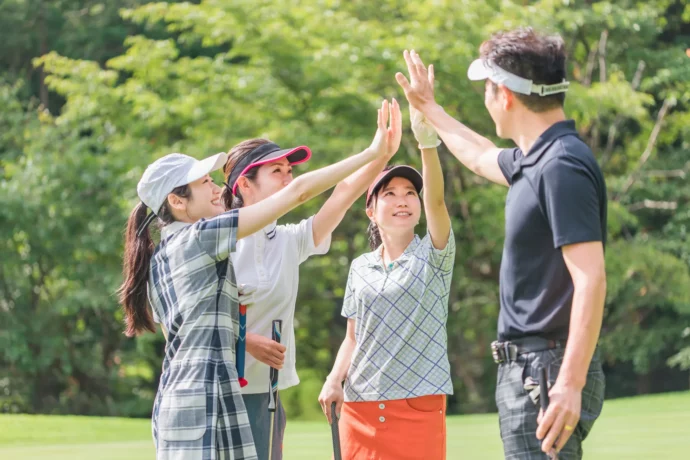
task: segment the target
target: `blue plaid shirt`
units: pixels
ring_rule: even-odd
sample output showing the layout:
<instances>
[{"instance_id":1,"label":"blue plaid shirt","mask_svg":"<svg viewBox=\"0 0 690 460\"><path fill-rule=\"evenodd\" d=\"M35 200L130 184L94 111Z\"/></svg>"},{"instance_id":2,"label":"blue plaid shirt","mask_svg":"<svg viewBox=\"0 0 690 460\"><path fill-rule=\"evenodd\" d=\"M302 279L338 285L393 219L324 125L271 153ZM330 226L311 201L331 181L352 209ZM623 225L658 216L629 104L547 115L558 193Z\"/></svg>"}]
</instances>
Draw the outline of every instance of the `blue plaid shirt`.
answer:
<instances>
[{"instance_id":1,"label":"blue plaid shirt","mask_svg":"<svg viewBox=\"0 0 690 460\"><path fill-rule=\"evenodd\" d=\"M385 266L381 256L381 247L354 260L351 266L341 315L356 320L355 332L356 344L344 388L346 402L404 399L428 395L453 393L447 350L446 324L448 313L448 302L455 255L455 241L451 230L446 248L439 250L435 249L428 234L421 240L417 235L400 257L389 266Z\"/></svg>"},{"instance_id":2,"label":"blue plaid shirt","mask_svg":"<svg viewBox=\"0 0 690 460\"><path fill-rule=\"evenodd\" d=\"M256 451L235 368L235 344L238 328L238 295L234 273L229 255L235 250L238 211L234 210L211 219L203 219L193 224L178 222L167 225L162 232L162 241L156 248L150 265L149 298L155 321L164 325L167 332L167 341L161 379L153 410L153 433L158 459L257 459Z\"/></svg>"}]
</instances>

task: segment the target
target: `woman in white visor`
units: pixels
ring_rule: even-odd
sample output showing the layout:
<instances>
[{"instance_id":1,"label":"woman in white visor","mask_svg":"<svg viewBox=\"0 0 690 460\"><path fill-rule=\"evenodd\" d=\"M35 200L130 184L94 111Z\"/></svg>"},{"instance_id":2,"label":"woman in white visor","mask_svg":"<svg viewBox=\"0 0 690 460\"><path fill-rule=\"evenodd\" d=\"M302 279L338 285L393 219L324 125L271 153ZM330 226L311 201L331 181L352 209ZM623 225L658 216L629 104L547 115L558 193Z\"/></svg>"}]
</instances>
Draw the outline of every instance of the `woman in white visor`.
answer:
<instances>
[{"instance_id":1,"label":"woman in white visor","mask_svg":"<svg viewBox=\"0 0 690 460\"><path fill-rule=\"evenodd\" d=\"M155 322L161 324L167 341L161 378L153 409L152 426L158 460L179 459L257 459L257 454L235 367L235 344L238 325L238 295L230 254L235 251L237 241L260 230L292 209L325 191L368 163L386 155L390 134L379 112L378 131L370 148L343 161L303 175L259 204L226 211L221 201L221 189L208 174L225 166L228 155L221 153L200 161L182 154L170 154L156 161L146 169L137 187L140 203L134 208L127 223L124 259L124 280L119 292L128 337L156 330ZM155 245L147 227L156 218L161 228L161 241Z\"/></svg>"}]
</instances>

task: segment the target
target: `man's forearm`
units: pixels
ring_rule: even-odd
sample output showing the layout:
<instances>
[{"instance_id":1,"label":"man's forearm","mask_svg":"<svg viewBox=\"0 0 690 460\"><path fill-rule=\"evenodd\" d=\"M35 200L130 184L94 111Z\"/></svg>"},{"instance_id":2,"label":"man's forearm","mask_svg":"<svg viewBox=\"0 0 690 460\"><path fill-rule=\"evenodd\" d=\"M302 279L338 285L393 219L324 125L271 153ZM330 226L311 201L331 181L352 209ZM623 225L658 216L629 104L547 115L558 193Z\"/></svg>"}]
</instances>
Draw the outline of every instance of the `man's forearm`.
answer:
<instances>
[{"instance_id":1,"label":"man's forearm","mask_svg":"<svg viewBox=\"0 0 690 460\"><path fill-rule=\"evenodd\" d=\"M445 112L445 111L438 103L424 108L423 113L427 119L434 127L445 144L455 157L469 169L479 175L479 160L482 154L495 146L490 140L478 134Z\"/></svg>"},{"instance_id":2,"label":"man's forearm","mask_svg":"<svg viewBox=\"0 0 690 460\"><path fill-rule=\"evenodd\" d=\"M601 329L606 292L606 282L604 275L583 286L576 286L572 304L569 335L562 365L558 377L562 384L580 389L585 386L589 366L597 344Z\"/></svg>"}]
</instances>

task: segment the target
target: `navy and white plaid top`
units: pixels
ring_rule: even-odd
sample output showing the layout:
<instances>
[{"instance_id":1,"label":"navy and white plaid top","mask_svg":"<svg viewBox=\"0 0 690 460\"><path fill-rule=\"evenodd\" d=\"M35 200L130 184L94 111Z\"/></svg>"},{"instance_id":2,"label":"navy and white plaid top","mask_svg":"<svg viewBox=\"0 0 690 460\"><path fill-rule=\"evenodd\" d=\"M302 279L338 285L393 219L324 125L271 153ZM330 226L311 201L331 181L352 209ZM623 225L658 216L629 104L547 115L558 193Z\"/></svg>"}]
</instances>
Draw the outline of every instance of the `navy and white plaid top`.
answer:
<instances>
[{"instance_id":1,"label":"navy and white plaid top","mask_svg":"<svg viewBox=\"0 0 690 460\"><path fill-rule=\"evenodd\" d=\"M404 399L428 395L453 393L447 350L446 324L448 313L448 302L456 249L452 229L446 247L441 250L434 248L429 233L421 240L417 235L399 258L386 268L381 256L381 247L354 260L351 265L342 310L342 316L355 320L356 345L344 388L346 402Z\"/></svg>"},{"instance_id":2,"label":"navy and white plaid top","mask_svg":"<svg viewBox=\"0 0 690 460\"><path fill-rule=\"evenodd\" d=\"M153 432L158 458L195 459L215 458L238 459L256 459L256 452L247 413L243 401L235 367L235 343L239 327L238 296L234 273L229 255L235 249L238 220L238 211L234 210L210 219L203 219L193 224L178 222L167 225L163 230L161 243L156 247L151 263L148 290L155 321L164 325L167 332L167 341L161 379L153 410Z\"/></svg>"}]
</instances>

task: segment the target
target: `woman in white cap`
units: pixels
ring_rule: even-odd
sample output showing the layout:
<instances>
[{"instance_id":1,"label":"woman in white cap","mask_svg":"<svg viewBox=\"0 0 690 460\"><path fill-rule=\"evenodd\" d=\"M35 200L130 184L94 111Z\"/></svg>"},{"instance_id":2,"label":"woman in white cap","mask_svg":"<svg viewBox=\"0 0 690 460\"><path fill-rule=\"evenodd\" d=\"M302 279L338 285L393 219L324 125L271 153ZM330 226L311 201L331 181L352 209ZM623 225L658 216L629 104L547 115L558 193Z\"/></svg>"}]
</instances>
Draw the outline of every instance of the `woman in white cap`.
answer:
<instances>
[{"instance_id":1,"label":"woman in white cap","mask_svg":"<svg viewBox=\"0 0 690 460\"><path fill-rule=\"evenodd\" d=\"M234 250L237 241L260 230L295 207L320 194L368 163L386 155L391 135L379 110L378 129L371 147L363 152L330 166L302 175L282 190L256 205L226 212L220 200L221 191L208 174L225 166L228 155L221 153L201 161L182 154L169 154L147 167L137 187L141 201L132 212L127 223L124 260L124 280L119 292L128 336L156 330L155 323L160 323L167 341L161 379L152 414L153 435L158 459L256 459L257 455L235 368L235 346L238 317L238 295L230 255ZM154 245L147 227L156 217L162 227L160 244Z\"/></svg>"},{"instance_id":2,"label":"woman in white cap","mask_svg":"<svg viewBox=\"0 0 690 460\"><path fill-rule=\"evenodd\" d=\"M299 384L296 366L296 345L293 325L299 281L299 266L312 255L325 254L330 246L331 234L344 218L346 212L361 195L398 149L402 134L402 122L399 104L394 98L390 106L392 138L385 155L363 167L339 183L329 198L315 215L303 220L298 224L276 225L275 220L262 230L237 243L237 251L231 256L240 295L240 304L246 306L247 350L245 369L246 385L242 389L259 460L278 460L282 458L281 448L286 424L285 412L279 397L275 400L276 412L268 412L272 396L270 389L269 368L279 369L277 390L281 391ZM228 152L228 161L224 170L226 186L221 197L227 209L261 204L293 182L292 166L309 161L312 152L307 146L285 149L266 139L250 139L237 144ZM272 340L272 320L282 320L282 343ZM384 101L381 110L386 124L389 117L388 103Z\"/></svg>"},{"instance_id":3,"label":"woman in white cap","mask_svg":"<svg viewBox=\"0 0 690 460\"><path fill-rule=\"evenodd\" d=\"M445 423L446 395L453 393L448 357L446 325L449 295L455 255L455 245L449 216L444 199L444 180L436 148L440 143L435 131L418 112L411 108L412 127L421 150L423 175L410 166L396 166L382 172L372 183L367 193L366 212L370 220L370 244L372 251L356 258L351 265L341 314L348 319L346 336L319 397L324 413L331 422L331 403L336 402L336 412L339 416L342 458L388 460L415 459L440 460L445 458L446 430ZM427 233L422 239L414 233L422 212L419 195L424 187L423 201L427 224Z\"/></svg>"}]
</instances>

